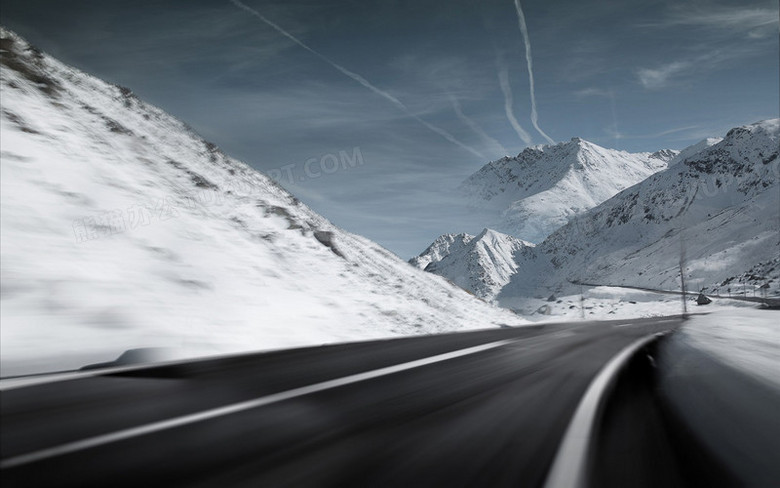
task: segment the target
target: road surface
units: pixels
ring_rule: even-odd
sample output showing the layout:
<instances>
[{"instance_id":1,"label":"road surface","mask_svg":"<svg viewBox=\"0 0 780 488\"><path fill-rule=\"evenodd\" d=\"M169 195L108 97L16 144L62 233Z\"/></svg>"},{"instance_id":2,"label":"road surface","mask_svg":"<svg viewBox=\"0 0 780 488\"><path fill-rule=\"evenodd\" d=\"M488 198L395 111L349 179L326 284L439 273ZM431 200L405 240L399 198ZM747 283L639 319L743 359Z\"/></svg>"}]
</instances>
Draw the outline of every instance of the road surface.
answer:
<instances>
[{"instance_id":1,"label":"road surface","mask_svg":"<svg viewBox=\"0 0 780 488\"><path fill-rule=\"evenodd\" d=\"M337 345L178 363L110 374L94 371L74 379L22 386L1 386L0 415L2 423L0 478L3 486L375 486L543 486L569 423L581 399L600 369L628 345L647 335L675 330L683 321L678 318L667 318L536 326ZM624 419L598 435L606 454L595 461L594 476L603 480L605 466L625 462L622 441L637 425L636 415L615 413L609 418ZM688 479L677 461L663 455L643 468L660 480L678 483ZM668 442L663 422L652 408L639 423L650 425L653 443ZM610 409L624 411L620 403Z\"/></svg>"}]
</instances>

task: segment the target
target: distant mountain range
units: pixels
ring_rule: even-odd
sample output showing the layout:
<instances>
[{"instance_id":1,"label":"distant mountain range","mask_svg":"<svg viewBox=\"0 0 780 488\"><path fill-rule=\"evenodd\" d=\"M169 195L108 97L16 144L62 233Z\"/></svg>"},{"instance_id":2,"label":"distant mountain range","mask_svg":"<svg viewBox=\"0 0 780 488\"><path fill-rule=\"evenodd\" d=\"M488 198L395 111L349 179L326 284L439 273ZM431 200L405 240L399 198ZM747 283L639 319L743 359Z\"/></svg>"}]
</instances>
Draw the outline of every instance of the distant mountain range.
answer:
<instances>
[{"instance_id":1,"label":"distant mountain range","mask_svg":"<svg viewBox=\"0 0 780 488\"><path fill-rule=\"evenodd\" d=\"M462 251L459 246L450 251L435 243L411 263L439 274L486 299L517 310L530 298L572 292L572 282L648 287L656 289L680 289L679 264L681 254L685 254L685 274L692 288L725 294L764 287L759 293L780 294L780 162L778 155L780 120L773 119L730 130L724 138L707 139L678 153L667 151L643 155L632 155L604 149L581 140L524 151L519 156L488 164L464 183L464 190L500 207L507 205L504 223L519 222L517 234L483 242L486 247L478 253ZM502 259L493 264L482 255L507 256L506 243L524 237L523 230L532 229L539 236L558 226L534 248L527 245L512 254L512 262ZM485 284L474 284L474 276L486 276ZM610 198L607 193L623 185L628 186ZM626 175L641 179L631 186ZM490 241L498 243L495 250L488 249Z\"/></svg>"}]
</instances>

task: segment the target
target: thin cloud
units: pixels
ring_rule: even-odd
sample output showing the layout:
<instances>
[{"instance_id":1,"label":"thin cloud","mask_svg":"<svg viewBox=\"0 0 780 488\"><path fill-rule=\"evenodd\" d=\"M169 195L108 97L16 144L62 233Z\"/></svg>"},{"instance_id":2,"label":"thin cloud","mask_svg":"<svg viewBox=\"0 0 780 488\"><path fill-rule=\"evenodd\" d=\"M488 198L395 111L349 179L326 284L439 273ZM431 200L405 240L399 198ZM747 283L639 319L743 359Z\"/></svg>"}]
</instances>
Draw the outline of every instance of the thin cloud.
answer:
<instances>
[{"instance_id":1,"label":"thin cloud","mask_svg":"<svg viewBox=\"0 0 780 488\"><path fill-rule=\"evenodd\" d=\"M593 97L599 97L610 98L614 95L610 90L594 87L588 87L574 92L574 95L580 98Z\"/></svg>"},{"instance_id":2,"label":"thin cloud","mask_svg":"<svg viewBox=\"0 0 780 488\"><path fill-rule=\"evenodd\" d=\"M669 9L666 18L659 22L643 24L644 26L655 27L698 26L730 31L750 31L754 29L778 25L778 16L779 12L777 8L741 6L726 6L678 5Z\"/></svg>"},{"instance_id":3,"label":"thin cloud","mask_svg":"<svg viewBox=\"0 0 780 488\"><path fill-rule=\"evenodd\" d=\"M746 58L762 54L766 51L765 46L744 44L731 45L725 48L707 52L698 56L680 59L669 62L650 68L638 68L635 73L639 82L647 89L655 90L697 77L707 77L711 71L728 68L733 62L742 62Z\"/></svg>"},{"instance_id":4,"label":"thin cloud","mask_svg":"<svg viewBox=\"0 0 780 488\"><path fill-rule=\"evenodd\" d=\"M685 61L675 61L655 68L641 68L637 70L637 75L641 84L648 89L657 89L665 87L669 83L670 79L691 69L692 63Z\"/></svg>"},{"instance_id":5,"label":"thin cloud","mask_svg":"<svg viewBox=\"0 0 780 488\"><path fill-rule=\"evenodd\" d=\"M653 139L684 132L687 132L699 129L699 126L686 126L684 127L677 127L654 133L644 134L636 134L632 135L620 133L615 133L610 130L607 130L610 136L622 139Z\"/></svg>"}]
</instances>

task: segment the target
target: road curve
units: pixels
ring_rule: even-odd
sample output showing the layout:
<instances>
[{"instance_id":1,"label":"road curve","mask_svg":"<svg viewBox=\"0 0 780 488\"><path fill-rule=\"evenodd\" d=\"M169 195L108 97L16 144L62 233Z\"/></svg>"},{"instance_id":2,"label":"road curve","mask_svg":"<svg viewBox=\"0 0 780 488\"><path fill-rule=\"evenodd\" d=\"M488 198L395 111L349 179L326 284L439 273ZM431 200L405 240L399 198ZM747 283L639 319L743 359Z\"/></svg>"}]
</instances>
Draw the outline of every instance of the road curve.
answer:
<instances>
[{"instance_id":1,"label":"road curve","mask_svg":"<svg viewBox=\"0 0 780 488\"><path fill-rule=\"evenodd\" d=\"M675 330L683 321L668 318L536 326L319 347L187 362L111 373L92 372L86 377L5 389L0 393L0 480L4 486L449 486L542 486L570 421L584 393L603 366L628 345L647 335Z\"/></svg>"}]
</instances>

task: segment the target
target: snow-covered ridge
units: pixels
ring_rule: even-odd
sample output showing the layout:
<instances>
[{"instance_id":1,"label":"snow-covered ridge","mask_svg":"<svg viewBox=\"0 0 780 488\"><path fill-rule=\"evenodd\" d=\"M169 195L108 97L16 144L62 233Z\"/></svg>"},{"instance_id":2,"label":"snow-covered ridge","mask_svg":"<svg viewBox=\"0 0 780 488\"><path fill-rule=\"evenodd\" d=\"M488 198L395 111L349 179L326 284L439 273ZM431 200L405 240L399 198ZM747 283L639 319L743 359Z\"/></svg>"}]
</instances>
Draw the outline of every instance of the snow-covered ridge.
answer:
<instances>
[{"instance_id":1,"label":"snow-covered ridge","mask_svg":"<svg viewBox=\"0 0 780 488\"><path fill-rule=\"evenodd\" d=\"M215 145L201 139L182 122L141 101L128 89L114 86L65 65L40 52L4 28L0 32L2 105L0 275L2 279L0 343L3 375L72 367L113 359L128 348L155 346L170 347L184 355L263 349L408 334L421 334L523 323L513 313L485 304L439 277L414 268L371 241L336 228L263 175L222 153Z\"/></svg>"},{"instance_id":2,"label":"snow-covered ridge","mask_svg":"<svg viewBox=\"0 0 780 488\"><path fill-rule=\"evenodd\" d=\"M667 163L677 155L676 151L664 150L653 153L632 153L604 148L580 138L574 138L569 142L527 148L515 157L507 157L488 163L462 183L460 189L475 206L490 208L496 211L496 221L488 223L500 231L531 242L541 242L545 237L577 215L597 205L624 189L667 167Z\"/></svg>"},{"instance_id":3,"label":"snow-covered ridge","mask_svg":"<svg viewBox=\"0 0 780 488\"><path fill-rule=\"evenodd\" d=\"M425 270L430 263L440 261L446 256L455 250L466 246L474 237L473 235L463 233L459 234L445 234L439 237L424 251L421 254L410 259L409 263L418 268Z\"/></svg>"},{"instance_id":4,"label":"snow-covered ridge","mask_svg":"<svg viewBox=\"0 0 780 488\"><path fill-rule=\"evenodd\" d=\"M722 141L722 138L709 137L680 151L673 159L669 161L669 166L677 164L689 158Z\"/></svg>"},{"instance_id":5,"label":"snow-covered ridge","mask_svg":"<svg viewBox=\"0 0 780 488\"><path fill-rule=\"evenodd\" d=\"M423 263L426 271L442 276L468 291L486 300L492 300L517 270L517 262L523 253L530 253L534 245L520 239L485 228L479 235L473 236L468 234L448 235L440 236L425 252L409 261L420 268Z\"/></svg>"},{"instance_id":6,"label":"snow-covered ridge","mask_svg":"<svg viewBox=\"0 0 780 488\"><path fill-rule=\"evenodd\" d=\"M544 280L534 282L536 286L559 287L570 281L582 280L600 284L642 286L658 289L679 289L679 263L681 240L686 254L686 278L692 287L725 294L732 285L737 292L736 283L743 283L743 288L752 290L767 284L770 295L780 293L780 163L777 146L780 141L780 120L774 119L732 129L722 141L620 193L555 232L537 248L549 264ZM528 290L528 277L518 274L502 292L505 304L511 302Z\"/></svg>"}]
</instances>

